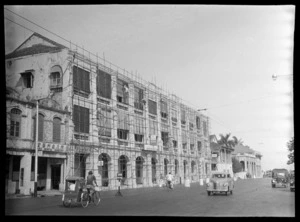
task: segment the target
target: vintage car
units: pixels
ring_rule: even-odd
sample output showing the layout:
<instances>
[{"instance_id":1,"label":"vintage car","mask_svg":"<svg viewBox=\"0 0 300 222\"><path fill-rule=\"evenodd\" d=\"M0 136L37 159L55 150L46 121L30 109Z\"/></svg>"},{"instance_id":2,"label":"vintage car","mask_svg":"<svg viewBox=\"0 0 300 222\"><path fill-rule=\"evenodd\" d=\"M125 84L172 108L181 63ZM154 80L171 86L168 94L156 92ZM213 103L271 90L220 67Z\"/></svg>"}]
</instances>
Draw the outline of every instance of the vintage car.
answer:
<instances>
[{"instance_id":1,"label":"vintage car","mask_svg":"<svg viewBox=\"0 0 300 222\"><path fill-rule=\"evenodd\" d=\"M289 179L289 175L288 170L284 169L273 169L272 172L272 178L271 182L272 188L274 188L278 186L285 187L289 186L288 185Z\"/></svg>"},{"instance_id":2,"label":"vintage car","mask_svg":"<svg viewBox=\"0 0 300 222\"><path fill-rule=\"evenodd\" d=\"M233 193L234 184L234 180L233 179L229 173L219 172L213 172L209 182L205 185L207 185L207 192L209 196L215 193L224 193L228 195Z\"/></svg>"},{"instance_id":3,"label":"vintage car","mask_svg":"<svg viewBox=\"0 0 300 222\"><path fill-rule=\"evenodd\" d=\"M290 191L295 191L295 176L293 171L290 175Z\"/></svg>"}]
</instances>

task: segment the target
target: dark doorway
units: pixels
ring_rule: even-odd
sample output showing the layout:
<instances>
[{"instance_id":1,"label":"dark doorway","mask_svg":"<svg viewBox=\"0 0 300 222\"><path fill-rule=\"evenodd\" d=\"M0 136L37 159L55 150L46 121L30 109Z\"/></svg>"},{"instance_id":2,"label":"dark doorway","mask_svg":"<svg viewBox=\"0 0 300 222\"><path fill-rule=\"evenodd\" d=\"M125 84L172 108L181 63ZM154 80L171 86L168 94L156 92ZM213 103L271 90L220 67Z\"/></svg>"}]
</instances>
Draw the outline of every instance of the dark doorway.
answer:
<instances>
[{"instance_id":1,"label":"dark doorway","mask_svg":"<svg viewBox=\"0 0 300 222\"><path fill-rule=\"evenodd\" d=\"M152 183L156 183L156 161L153 157L151 160L152 170Z\"/></svg>"},{"instance_id":2,"label":"dark doorway","mask_svg":"<svg viewBox=\"0 0 300 222\"><path fill-rule=\"evenodd\" d=\"M122 176L121 185L125 185L126 184L127 176L127 157L123 155L121 156L120 157L118 161L119 163L118 162L119 169L119 173L122 173Z\"/></svg>"},{"instance_id":3,"label":"dark doorway","mask_svg":"<svg viewBox=\"0 0 300 222\"><path fill-rule=\"evenodd\" d=\"M142 157L137 157L136 160L136 183L139 184L143 184L143 161Z\"/></svg>"},{"instance_id":4,"label":"dark doorway","mask_svg":"<svg viewBox=\"0 0 300 222\"><path fill-rule=\"evenodd\" d=\"M51 165L51 185L52 189L59 190L60 179L61 173L61 165L57 165L59 164L55 165Z\"/></svg>"}]
</instances>

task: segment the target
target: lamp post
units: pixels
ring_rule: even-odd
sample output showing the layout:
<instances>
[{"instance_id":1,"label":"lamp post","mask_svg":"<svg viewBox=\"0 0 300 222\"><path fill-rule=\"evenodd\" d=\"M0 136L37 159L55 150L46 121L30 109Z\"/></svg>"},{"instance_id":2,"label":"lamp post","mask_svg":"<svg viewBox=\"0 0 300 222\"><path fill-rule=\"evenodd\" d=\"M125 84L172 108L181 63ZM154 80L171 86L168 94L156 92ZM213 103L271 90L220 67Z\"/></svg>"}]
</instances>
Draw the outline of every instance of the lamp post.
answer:
<instances>
[{"instance_id":1,"label":"lamp post","mask_svg":"<svg viewBox=\"0 0 300 222\"><path fill-rule=\"evenodd\" d=\"M34 177L35 175L34 184L34 197L37 197L37 182L38 166L38 124L39 108L39 100L36 100L36 129L35 136L36 134L35 139L35 172Z\"/></svg>"},{"instance_id":2,"label":"lamp post","mask_svg":"<svg viewBox=\"0 0 300 222\"><path fill-rule=\"evenodd\" d=\"M289 76L287 77L292 76L292 74L286 75L278 75L274 74L273 73L272 78L275 82L276 80L279 76Z\"/></svg>"}]
</instances>

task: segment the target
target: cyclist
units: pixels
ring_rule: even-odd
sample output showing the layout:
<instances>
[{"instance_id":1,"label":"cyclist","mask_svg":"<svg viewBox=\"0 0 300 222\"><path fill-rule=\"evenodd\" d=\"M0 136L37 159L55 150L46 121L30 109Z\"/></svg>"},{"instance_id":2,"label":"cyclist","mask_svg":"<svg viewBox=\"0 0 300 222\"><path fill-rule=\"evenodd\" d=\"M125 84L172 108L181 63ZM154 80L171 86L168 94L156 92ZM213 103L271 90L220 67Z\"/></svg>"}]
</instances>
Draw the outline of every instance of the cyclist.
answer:
<instances>
[{"instance_id":1,"label":"cyclist","mask_svg":"<svg viewBox=\"0 0 300 222\"><path fill-rule=\"evenodd\" d=\"M97 187L98 186L96 181L96 177L94 176L92 171L89 171L87 178L86 185L88 191L89 197L90 195L90 189L93 193L94 189L95 186L94 185L95 183Z\"/></svg>"},{"instance_id":2,"label":"cyclist","mask_svg":"<svg viewBox=\"0 0 300 222\"><path fill-rule=\"evenodd\" d=\"M173 188L172 184L173 178L173 176L170 171L169 174L166 176L167 184L172 190Z\"/></svg>"}]
</instances>

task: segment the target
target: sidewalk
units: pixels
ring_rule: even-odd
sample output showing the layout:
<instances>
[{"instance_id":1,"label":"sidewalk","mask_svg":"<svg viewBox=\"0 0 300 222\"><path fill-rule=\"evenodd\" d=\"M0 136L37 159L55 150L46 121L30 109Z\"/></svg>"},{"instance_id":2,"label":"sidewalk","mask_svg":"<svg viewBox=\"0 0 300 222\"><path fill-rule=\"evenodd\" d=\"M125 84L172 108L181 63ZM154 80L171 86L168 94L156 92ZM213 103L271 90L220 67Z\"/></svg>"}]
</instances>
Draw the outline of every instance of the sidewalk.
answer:
<instances>
[{"instance_id":1,"label":"sidewalk","mask_svg":"<svg viewBox=\"0 0 300 222\"><path fill-rule=\"evenodd\" d=\"M49 190L47 191L37 191L37 197L56 196L58 196L62 195L62 192L57 190ZM27 198L31 198L32 196L33 195L17 194L5 194L5 200L10 199Z\"/></svg>"}]
</instances>

